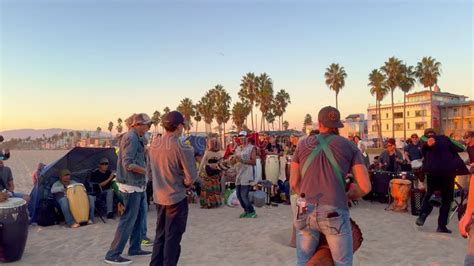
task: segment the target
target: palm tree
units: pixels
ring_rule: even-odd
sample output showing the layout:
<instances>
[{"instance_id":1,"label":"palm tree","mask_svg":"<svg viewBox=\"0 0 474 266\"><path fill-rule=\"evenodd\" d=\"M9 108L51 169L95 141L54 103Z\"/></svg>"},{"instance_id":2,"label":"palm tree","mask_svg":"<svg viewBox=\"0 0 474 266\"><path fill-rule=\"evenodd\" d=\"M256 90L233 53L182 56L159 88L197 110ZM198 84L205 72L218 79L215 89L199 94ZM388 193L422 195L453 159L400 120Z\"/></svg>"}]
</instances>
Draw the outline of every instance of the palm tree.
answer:
<instances>
[{"instance_id":1,"label":"palm tree","mask_svg":"<svg viewBox=\"0 0 474 266\"><path fill-rule=\"evenodd\" d=\"M162 130L164 130L164 126L163 123L167 114L171 111L169 107L167 106L163 109L163 113L160 119L161 120L161 124Z\"/></svg>"},{"instance_id":2,"label":"palm tree","mask_svg":"<svg viewBox=\"0 0 474 266\"><path fill-rule=\"evenodd\" d=\"M307 128L307 126L311 126L313 123L312 118L310 114L306 114L305 118L304 119L304 123L303 132L305 132Z\"/></svg>"},{"instance_id":3,"label":"palm tree","mask_svg":"<svg viewBox=\"0 0 474 266\"><path fill-rule=\"evenodd\" d=\"M271 110L271 106L274 98L273 93L273 84L271 79L266 73L262 73L257 79L257 86L256 103L260 110L262 115L261 118L261 124L260 131L265 130L265 120L267 113Z\"/></svg>"},{"instance_id":4,"label":"palm tree","mask_svg":"<svg viewBox=\"0 0 474 266\"><path fill-rule=\"evenodd\" d=\"M158 133L157 132L157 126L160 124L161 120L161 113L157 110L155 110L151 119L152 121L153 126L154 124L154 134Z\"/></svg>"},{"instance_id":5,"label":"palm tree","mask_svg":"<svg viewBox=\"0 0 474 266\"><path fill-rule=\"evenodd\" d=\"M421 61L417 63L417 65L415 69L415 75L418 80L425 88L429 87L431 92L432 90L432 86L436 85L439 77L441 73L441 63L436 61L436 59L431 57L423 57Z\"/></svg>"},{"instance_id":6,"label":"palm tree","mask_svg":"<svg viewBox=\"0 0 474 266\"><path fill-rule=\"evenodd\" d=\"M394 115L394 103L393 94L395 90L399 85L398 82L399 82L399 78L401 71L401 67L402 61L394 57L390 57L381 68L381 70L386 77L386 86L390 89L391 95L391 99L392 121L392 138L395 138Z\"/></svg>"},{"instance_id":7,"label":"palm tree","mask_svg":"<svg viewBox=\"0 0 474 266\"><path fill-rule=\"evenodd\" d=\"M195 107L196 112L194 118L194 119L196 122L196 134L197 136L198 128L198 124L202 119L201 115L198 110L200 109L199 104L196 104Z\"/></svg>"},{"instance_id":8,"label":"palm tree","mask_svg":"<svg viewBox=\"0 0 474 266\"><path fill-rule=\"evenodd\" d=\"M285 121L282 122L282 125L284 130L288 130L289 126L289 122L285 120Z\"/></svg>"},{"instance_id":9,"label":"palm tree","mask_svg":"<svg viewBox=\"0 0 474 266\"><path fill-rule=\"evenodd\" d=\"M185 129L187 130L188 134L192 124L192 122L191 118L195 115L195 111L194 106L191 99L187 98L184 98L180 103L178 107L177 108L178 111L182 114L186 121L186 124Z\"/></svg>"},{"instance_id":10,"label":"palm tree","mask_svg":"<svg viewBox=\"0 0 474 266\"><path fill-rule=\"evenodd\" d=\"M338 110L338 95L340 91L345 85L345 79L347 76L346 71L345 73L344 67L340 67L339 64L332 63L326 70L325 75L324 73L325 78L325 82L328 87L336 93L336 107Z\"/></svg>"},{"instance_id":11,"label":"palm tree","mask_svg":"<svg viewBox=\"0 0 474 266\"><path fill-rule=\"evenodd\" d=\"M246 118L249 114L250 110L249 106L244 103L240 102L236 102L238 103L235 103L232 109L232 120L236 127L239 132L242 130Z\"/></svg>"},{"instance_id":12,"label":"palm tree","mask_svg":"<svg viewBox=\"0 0 474 266\"><path fill-rule=\"evenodd\" d=\"M388 90L385 83L385 77L378 69L374 69L369 75L369 79L370 93L375 96L376 100L376 121L379 143L379 148L382 142L382 137L381 112L380 103L387 94Z\"/></svg>"},{"instance_id":13,"label":"palm tree","mask_svg":"<svg viewBox=\"0 0 474 266\"><path fill-rule=\"evenodd\" d=\"M112 121L111 120L108 124L108 129L112 137L112 133L113 127L114 125Z\"/></svg>"},{"instance_id":14,"label":"palm tree","mask_svg":"<svg viewBox=\"0 0 474 266\"><path fill-rule=\"evenodd\" d=\"M116 126L117 132L120 134L121 133L123 129L122 125L123 121L121 118L118 118L117 123L119 124Z\"/></svg>"},{"instance_id":15,"label":"palm tree","mask_svg":"<svg viewBox=\"0 0 474 266\"><path fill-rule=\"evenodd\" d=\"M275 97L274 108L274 114L279 117L279 128L281 131L283 119L283 116L286 111L286 109L291 102L290 96L286 91L282 89L283 90L278 91Z\"/></svg>"},{"instance_id":16,"label":"palm tree","mask_svg":"<svg viewBox=\"0 0 474 266\"><path fill-rule=\"evenodd\" d=\"M441 73L441 63L436 61L436 59L430 56L428 57L423 57L421 61L417 63L415 71L415 75L418 80L425 88L430 87L430 105L432 105L432 87L437 84L438 79ZM431 119L430 127L432 127L433 121L431 115L430 121Z\"/></svg>"},{"instance_id":17,"label":"palm tree","mask_svg":"<svg viewBox=\"0 0 474 266\"><path fill-rule=\"evenodd\" d=\"M102 129L100 128L102 127L97 127L96 132L97 130L98 138L100 138L100 134Z\"/></svg>"},{"instance_id":18,"label":"palm tree","mask_svg":"<svg viewBox=\"0 0 474 266\"><path fill-rule=\"evenodd\" d=\"M256 131L255 130L253 119L253 107L256 100L256 95L258 90L257 83L257 79L254 73L249 72L244 76L242 78L240 86L241 88L238 94L239 97L243 102L247 100L251 108L250 112L251 114L252 130Z\"/></svg>"},{"instance_id":19,"label":"palm tree","mask_svg":"<svg viewBox=\"0 0 474 266\"><path fill-rule=\"evenodd\" d=\"M403 121L404 135L404 140L406 140L406 95L414 86L416 81L414 75L415 77L415 74L412 66L408 66L402 63L401 67L401 71L399 79L399 85L400 89L404 92L404 102L403 115L404 123Z\"/></svg>"},{"instance_id":20,"label":"palm tree","mask_svg":"<svg viewBox=\"0 0 474 266\"><path fill-rule=\"evenodd\" d=\"M213 101L215 103L214 108L214 112L216 121L218 124L220 138L224 140L220 143L226 146L225 139L225 124L229 121L230 117L230 109L229 111L231 101L231 97L227 91L223 87L223 86L218 84L212 89ZM221 130L223 129L223 136Z\"/></svg>"},{"instance_id":21,"label":"palm tree","mask_svg":"<svg viewBox=\"0 0 474 266\"><path fill-rule=\"evenodd\" d=\"M199 110L198 111L201 115L202 116L206 126L206 133L212 133L212 125L211 125L214 118L214 107L215 103L213 100L213 91L211 90L206 92L206 93L201 99L198 103Z\"/></svg>"},{"instance_id":22,"label":"palm tree","mask_svg":"<svg viewBox=\"0 0 474 266\"><path fill-rule=\"evenodd\" d=\"M272 126L272 130L274 130L274 128L275 114L271 111L267 112L267 113L265 117L266 123L267 121L269 125L268 126L268 130L270 127L270 123Z\"/></svg>"}]
</instances>

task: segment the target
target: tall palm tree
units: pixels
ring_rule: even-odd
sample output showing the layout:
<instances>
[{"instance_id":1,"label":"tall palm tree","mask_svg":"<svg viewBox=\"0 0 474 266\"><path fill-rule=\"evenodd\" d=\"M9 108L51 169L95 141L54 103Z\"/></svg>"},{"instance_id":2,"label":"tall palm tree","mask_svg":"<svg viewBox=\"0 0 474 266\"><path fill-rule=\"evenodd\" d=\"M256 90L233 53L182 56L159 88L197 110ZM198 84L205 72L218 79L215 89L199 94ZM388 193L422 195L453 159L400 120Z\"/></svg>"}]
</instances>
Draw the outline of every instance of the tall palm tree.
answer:
<instances>
[{"instance_id":1,"label":"tall palm tree","mask_svg":"<svg viewBox=\"0 0 474 266\"><path fill-rule=\"evenodd\" d=\"M376 102L376 120L377 130L379 142L379 148L382 143L382 136L381 113L381 109L380 104L383 99L388 93L388 89L385 83L385 77L378 69L374 69L369 75L369 81L368 85L370 86L370 93L375 96Z\"/></svg>"},{"instance_id":2,"label":"tall palm tree","mask_svg":"<svg viewBox=\"0 0 474 266\"><path fill-rule=\"evenodd\" d=\"M212 133L212 125L211 125L214 118L214 107L215 103L213 100L213 91L211 90L206 92L206 93L201 99L198 104L199 109L198 110L198 111L201 115L202 116L206 126L206 133Z\"/></svg>"},{"instance_id":3,"label":"tall palm tree","mask_svg":"<svg viewBox=\"0 0 474 266\"><path fill-rule=\"evenodd\" d=\"M417 65L415 69L415 75L418 80L425 88L429 87L431 92L432 91L432 87L437 84L438 79L441 73L441 63L436 61L436 59L430 56L428 57L423 57L421 61L417 63Z\"/></svg>"},{"instance_id":4,"label":"tall palm tree","mask_svg":"<svg viewBox=\"0 0 474 266\"><path fill-rule=\"evenodd\" d=\"M249 115L250 111L250 107L246 104L242 102L238 102L234 104L234 105L231 112L232 114L232 120L236 127L239 132L241 131L244 125L246 117Z\"/></svg>"},{"instance_id":5,"label":"tall palm tree","mask_svg":"<svg viewBox=\"0 0 474 266\"><path fill-rule=\"evenodd\" d=\"M163 113L160 120L161 120L161 125L163 132L164 130L164 124L163 124L165 119L164 119L169 112L171 111L169 107L167 106L163 109Z\"/></svg>"},{"instance_id":6,"label":"tall palm tree","mask_svg":"<svg viewBox=\"0 0 474 266\"><path fill-rule=\"evenodd\" d=\"M157 132L157 126L160 124L161 120L161 113L157 110L155 110L152 116L151 121L152 119L152 123L154 126L154 134L158 133Z\"/></svg>"},{"instance_id":7,"label":"tall palm tree","mask_svg":"<svg viewBox=\"0 0 474 266\"><path fill-rule=\"evenodd\" d=\"M248 101L249 104L251 108L250 112L251 116L252 130L256 131L255 130L253 119L253 107L256 100L256 95L258 90L257 83L257 78L254 73L250 72L248 73L242 77L240 86L241 88L239 92L238 93L239 98L243 101Z\"/></svg>"},{"instance_id":8,"label":"tall palm tree","mask_svg":"<svg viewBox=\"0 0 474 266\"><path fill-rule=\"evenodd\" d=\"M310 114L306 114L304 120L303 132L306 132L307 126L311 126L313 123L312 118Z\"/></svg>"},{"instance_id":9,"label":"tall palm tree","mask_svg":"<svg viewBox=\"0 0 474 266\"><path fill-rule=\"evenodd\" d=\"M392 121L392 138L395 138L394 117L394 103L393 94L395 90L399 85L398 82L399 82L399 78L401 71L401 67L402 61L394 57L390 57L381 68L382 73L386 76L386 84L389 89L390 89L391 95L391 99Z\"/></svg>"},{"instance_id":10,"label":"tall palm tree","mask_svg":"<svg viewBox=\"0 0 474 266\"><path fill-rule=\"evenodd\" d=\"M202 119L201 115L199 111L200 109L199 104L196 104L195 107L195 112L196 110L195 114L194 119L196 122L196 134L197 136L198 128L198 124Z\"/></svg>"},{"instance_id":11,"label":"tall palm tree","mask_svg":"<svg viewBox=\"0 0 474 266\"><path fill-rule=\"evenodd\" d=\"M438 79L441 73L441 63L436 61L436 59L430 56L428 57L423 57L421 61L417 63L415 71L415 75L418 80L425 88L430 87L430 105L432 105L433 98L432 91L432 87L437 84ZM430 121L431 119L430 127L434 126L433 125L433 117L431 114Z\"/></svg>"},{"instance_id":12,"label":"tall palm tree","mask_svg":"<svg viewBox=\"0 0 474 266\"><path fill-rule=\"evenodd\" d=\"M282 122L282 125L284 130L288 130L289 126L289 122L285 120L285 121Z\"/></svg>"},{"instance_id":13,"label":"tall palm tree","mask_svg":"<svg viewBox=\"0 0 474 266\"><path fill-rule=\"evenodd\" d=\"M194 106L192 100L188 98L184 98L180 103L178 107L177 108L178 111L182 114L186 121L186 124L185 129L187 130L188 134L192 124L192 122L191 118L195 115L195 111Z\"/></svg>"},{"instance_id":14,"label":"tall palm tree","mask_svg":"<svg viewBox=\"0 0 474 266\"><path fill-rule=\"evenodd\" d=\"M227 123L230 117L230 109L229 111L231 101L231 97L228 92L224 89L222 85L218 84L211 90L214 104L213 109L214 107L214 116L218 124L219 136L224 140L220 143L225 146L225 123ZM222 134L222 129L224 130L224 134Z\"/></svg>"},{"instance_id":15,"label":"tall palm tree","mask_svg":"<svg viewBox=\"0 0 474 266\"><path fill-rule=\"evenodd\" d=\"M404 133L404 140L406 140L406 94L414 87L416 80L414 76L415 76L415 74L412 66L408 66L402 63L401 68L401 73L399 79L399 86L402 91L403 91L404 95L404 102L403 115L404 123L403 121Z\"/></svg>"},{"instance_id":16,"label":"tall palm tree","mask_svg":"<svg viewBox=\"0 0 474 266\"><path fill-rule=\"evenodd\" d=\"M291 102L290 96L286 91L282 89L283 90L278 91L275 97L275 103L274 114L279 117L279 128L281 131L283 119L283 116L286 111L286 109Z\"/></svg>"},{"instance_id":17,"label":"tall palm tree","mask_svg":"<svg viewBox=\"0 0 474 266\"><path fill-rule=\"evenodd\" d=\"M259 108L261 112L261 122L260 131L265 130L265 118L267 114L271 109L272 102L274 97L273 94L273 83L270 77L266 73L262 73L257 79L257 92L256 103Z\"/></svg>"},{"instance_id":18,"label":"tall palm tree","mask_svg":"<svg viewBox=\"0 0 474 266\"><path fill-rule=\"evenodd\" d=\"M325 75L324 73L325 78L325 82L328 87L335 92L336 96L336 107L338 110L338 95L340 91L345 85L345 79L347 76L346 71L345 73L344 67L340 67L339 64L332 63L326 70Z\"/></svg>"},{"instance_id":19,"label":"tall palm tree","mask_svg":"<svg viewBox=\"0 0 474 266\"><path fill-rule=\"evenodd\" d=\"M118 133L120 134L122 132L123 128L122 124L123 122L124 121L120 118L119 117L117 121L118 125L116 127Z\"/></svg>"},{"instance_id":20,"label":"tall palm tree","mask_svg":"<svg viewBox=\"0 0 474 266\"><path fill-rule=\"evenodd\" d=\"M110 133L111 137L112 136L112 132L113 128L114 125L112 121L111 120L108 124L108 129Z\"/></svg>"}]
</instances>

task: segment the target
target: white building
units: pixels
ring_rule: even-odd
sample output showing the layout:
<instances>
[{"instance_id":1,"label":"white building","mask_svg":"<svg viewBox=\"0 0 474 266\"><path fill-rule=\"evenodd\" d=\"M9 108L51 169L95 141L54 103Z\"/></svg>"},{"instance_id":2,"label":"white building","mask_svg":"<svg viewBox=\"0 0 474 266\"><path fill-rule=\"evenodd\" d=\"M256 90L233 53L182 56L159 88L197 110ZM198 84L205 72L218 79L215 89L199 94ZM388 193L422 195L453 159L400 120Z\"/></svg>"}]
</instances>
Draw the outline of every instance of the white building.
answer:
<instances>
[{"instance_id":1,"label":"white building","mask_svg":"<svg viewBox=\"0 0 474 266\"><path fill-rule=\"evenodd\" d=\"M367 137L368 130L367 129L367 121L364 114L349 114L342 123L344 124L344 128L340 129L340 135L345 137L348 136L358 136L362 138L362 139L366 139Z\"/></svg>"}]
</instances>

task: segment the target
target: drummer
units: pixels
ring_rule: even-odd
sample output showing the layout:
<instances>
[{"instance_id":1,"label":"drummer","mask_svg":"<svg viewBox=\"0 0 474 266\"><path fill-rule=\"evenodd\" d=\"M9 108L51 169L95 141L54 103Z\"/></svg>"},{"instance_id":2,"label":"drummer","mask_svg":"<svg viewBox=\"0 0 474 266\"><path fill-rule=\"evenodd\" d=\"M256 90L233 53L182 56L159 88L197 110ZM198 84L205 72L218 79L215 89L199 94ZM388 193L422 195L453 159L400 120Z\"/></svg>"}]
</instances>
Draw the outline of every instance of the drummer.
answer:
<instances>
[{"instance_id":1,"label":"drummer","mask_svg":"<svg viewBox=\"0 0 474 266\"><path fill-rule=\"evenodd\" d=\"M266 145L266 149L265 149L267 157L269 155L275 155L282 156L283 154L283 150L282 146L278 143L277 142L275 137L273 136L272 135L269 139L269 143Z\"/></svg>"},{"instance_id":2,"label":"drummer","mask_svg":"<svg viewBox=\"0 0 474 266\"><path fill-rule=\"evenodd\" d=\"M380 168L386 171L396 173L400 171L401 164L403 161L403 156L401 152L396 149L395 143L396 143L395 139L391 138L387 140L386 149L386 150L381 153L379 157L379 160Z\"/></svg>"},{"instance_id":3,"label":"drummer","mask_svg":"<svg viewBox=\"0 0 474 266\"><path fill-rule=\"evenodd\" d=\"M76 184L76 182L70 179L71 172L67 169L63 169L59 171L59 180L55 182L51 188L51 192L54 196L58 204L59 204L67 225L72 228L76 228L81 226L75 222L70 212L69 207L68 201L66 197L66 190L69 185ZM94 212L94 198L89 195L89 218L88 224L93 224Z\"/></svg>"},{"instance_id":4,"label":"drummer","mask_svg":"<svg viewBox=\"0 0 474 266\"><path fill-rule=\"evenodd\" d=\"M5 166L2 160L0 160L0 191L7 194L9 197L22 198L26 201L28 202L29 200L29 196L21 193L15 192L14 191L15 188L11 169L9 167Z\"/></svg>"},{"instance_id":5,"label":"drummer","mask_svg":"<svg viewBox=\"0 0 474 266\"><path fill-rule=\"evenodd\" d=\"M404 151L405 159L410 163L411 161L418 160L422 159L423 155L422 154L422 148L421 143L417 134L415 133L413 134L412 134L410 138L410 142L407 141L408 145L405 146Z\"/></svg>"}]
</instances>

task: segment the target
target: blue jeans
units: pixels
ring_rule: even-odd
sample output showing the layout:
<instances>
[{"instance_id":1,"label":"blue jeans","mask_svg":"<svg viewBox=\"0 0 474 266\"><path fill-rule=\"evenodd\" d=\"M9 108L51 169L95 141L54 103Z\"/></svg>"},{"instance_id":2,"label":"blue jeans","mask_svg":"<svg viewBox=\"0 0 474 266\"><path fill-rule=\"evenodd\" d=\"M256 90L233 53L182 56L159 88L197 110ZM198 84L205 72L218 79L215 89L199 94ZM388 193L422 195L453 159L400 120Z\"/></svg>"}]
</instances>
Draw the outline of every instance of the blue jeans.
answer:
<instances>
[{"instance_id":1,"label":"blue jeans","mask_svg":"<svg viewBox=\"0 0 474 266\"><path fill-rule=\"evenodd\" d=\"M66 223L69 227L75 223L75 221L70 212L69 205L68 201L66 197L62 197L58 199L57 200L57 201L60 207L64 217ZM89 220L93 220L94 218L94 209L95 211L94 204L95 201L93 196L88 196L89 202Z\"/></svg>"},{"instance_id":2,"label":"blue jeans","mask_svg":"<svg viewBox=\"0 0 474 266\"><path fill-rule=\"evenodd\" d=\"M350 221L350 216L348 210L326 205L318 206L308 205L308 218L296 219L295 224L297 231L296 239L297 253L297 265L305 265L314 254L318 246L321 233L326 237L333 259L335 266L344 265L352 265L353 261L352 231ZM328 218L328 213L337 212L337 217Z\"/></svg>"},{"instance_id":3,"label":"blue jeans","mask_svg":"<svg viewBox=\"0 0 474 266\"><path fill-rule=\"evenodd\" d=\"M124 214L121 216L115 235L110 248L106 255L106 259L114 259L120 256L122 253L128 240L130 239L130 245L128 254L135 254L141 250L142 224L145 215L142 207L145 200L146 202L146 196L145 192L123 193L121 192L125 208Z\"/></svg>"},{"instance_id":4,"label":"blue jeans","mask_svg":"<svg viewBox=\"0 0 474 266\"><path fill-rule=\"evenodd\" d=\"M146 199L145 199L142 204L141 207L144 213L142 221L142 235L141 240L143 240L147 238L147 221L148 203Z\"/></svg>"},{"instance_id":5,"label":"blue jeans","mask_svg":"<svg viewBox=\"0 0 474 266\"><path fill-rule=\"evenodd\" d=\"M255 212L251 202L250 203L249 197L250 185L237 185L236 188L236 193L240 204L246 213L251 213Z\"/></svg>"}]
</instances>

